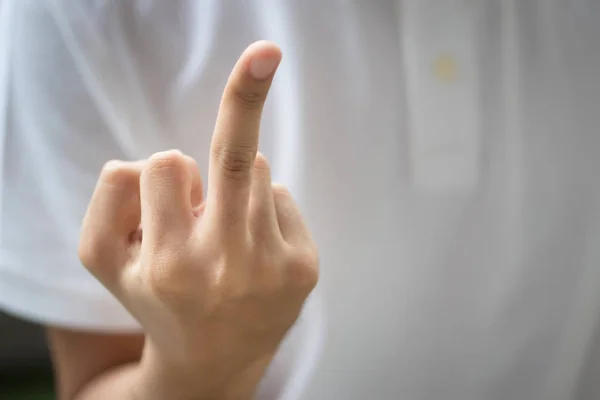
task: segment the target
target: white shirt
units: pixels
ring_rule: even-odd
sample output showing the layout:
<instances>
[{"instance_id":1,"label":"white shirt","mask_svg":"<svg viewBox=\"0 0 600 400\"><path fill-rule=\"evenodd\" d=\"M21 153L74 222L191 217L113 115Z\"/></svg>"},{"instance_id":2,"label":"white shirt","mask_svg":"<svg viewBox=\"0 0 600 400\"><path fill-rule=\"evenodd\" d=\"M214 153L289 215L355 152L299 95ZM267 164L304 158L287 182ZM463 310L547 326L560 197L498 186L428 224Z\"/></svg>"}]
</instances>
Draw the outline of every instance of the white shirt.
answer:
<instances>
[{"instance_id":1,"label":"white shirt","mask_svg":"<svg viewBox=\"0 0 600 400\"><path fill-rule=\"evenodd\" d=\"M263 398L298 398L320 352L322 312L327 318L327 342L306 399L501 400L509 399L546 400L592 399L600 395L600 122L600 4L592 0L531 0L277 1L191 0L166 1L2 1L8 36L0 35L4 57L0 104L6 103L0 125L3 141L0 303L7 311L46 323L106 330L127 330L137 325L78 262L75 250L81 218L102 163L112 158L136 159L167 148L179 148L196 158L206 177L207 152L219 99L227 75L242 50L255 39L271 39L281 46L284 56L265 111L260 146L271 162L275 179L289 186L304 212L321 250L323 280L264 381Z\"/></svg>"}]
</instances>

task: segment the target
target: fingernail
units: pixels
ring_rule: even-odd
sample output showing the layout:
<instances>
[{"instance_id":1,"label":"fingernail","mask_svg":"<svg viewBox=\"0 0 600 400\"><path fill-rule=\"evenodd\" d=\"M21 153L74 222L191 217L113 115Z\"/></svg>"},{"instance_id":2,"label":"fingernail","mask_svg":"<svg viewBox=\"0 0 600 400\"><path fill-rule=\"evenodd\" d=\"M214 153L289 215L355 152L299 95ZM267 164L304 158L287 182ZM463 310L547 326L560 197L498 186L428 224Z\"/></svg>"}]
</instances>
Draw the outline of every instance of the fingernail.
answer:
<instances>
[{"instance_id":1,"label":"fingernail","mask_svg":"<svg viewBox=\"0 0 600 400\"><path fill-rule=\"evenodd\" d=\"M259 80L263 80L269 77L275 70L279 62L279 57L276 55L256 55L251 61L249 69L250 73L255 79Z\"/></svg>"}]
</instances>

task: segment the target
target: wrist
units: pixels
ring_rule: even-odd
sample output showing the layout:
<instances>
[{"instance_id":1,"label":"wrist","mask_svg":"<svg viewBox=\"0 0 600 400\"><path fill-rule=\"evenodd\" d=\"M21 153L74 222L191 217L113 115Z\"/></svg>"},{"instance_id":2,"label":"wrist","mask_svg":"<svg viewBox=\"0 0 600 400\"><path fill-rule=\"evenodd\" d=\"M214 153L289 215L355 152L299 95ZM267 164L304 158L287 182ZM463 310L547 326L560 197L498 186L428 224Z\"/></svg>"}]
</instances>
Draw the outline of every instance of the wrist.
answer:
<instances>
[{"instance_id":1,"label":"wrist","mask_svg":"<svg viewBox=\"0 0 600 400\"><path fill-rule=\"evenodd\" d=\"M273 356L266 356L246 366L238 366L234 361L217 360L213 362L175 359L171 357L155 345L148 339L140 363L139 399L147 400L162 399L183 400L248 400L253 399L256 388Z\"/></svg>"}]
</instances>

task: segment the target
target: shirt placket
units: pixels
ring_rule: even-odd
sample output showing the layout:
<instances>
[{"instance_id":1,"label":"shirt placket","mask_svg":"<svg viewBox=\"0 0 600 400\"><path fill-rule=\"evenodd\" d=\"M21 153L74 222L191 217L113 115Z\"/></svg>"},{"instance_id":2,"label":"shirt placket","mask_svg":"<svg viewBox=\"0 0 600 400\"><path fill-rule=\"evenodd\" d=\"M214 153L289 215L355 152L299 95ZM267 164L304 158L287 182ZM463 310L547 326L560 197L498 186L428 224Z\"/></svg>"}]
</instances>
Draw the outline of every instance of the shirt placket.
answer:
<instances>
[{"instance_id":1,"label":"shirt placket","mask_svg":"<svg viewBox=\"0 0 600 400\"><path fill-rule=\"evenodd\" d=\"M463 0L404 0L401 9L401 34L404 52L407 105L408 151L411 183L420 189L429 191L450 190L467 190L473 188L479 180L480 164L480 110L476 27L472 2Z\"/></svg>"}]
</instances>

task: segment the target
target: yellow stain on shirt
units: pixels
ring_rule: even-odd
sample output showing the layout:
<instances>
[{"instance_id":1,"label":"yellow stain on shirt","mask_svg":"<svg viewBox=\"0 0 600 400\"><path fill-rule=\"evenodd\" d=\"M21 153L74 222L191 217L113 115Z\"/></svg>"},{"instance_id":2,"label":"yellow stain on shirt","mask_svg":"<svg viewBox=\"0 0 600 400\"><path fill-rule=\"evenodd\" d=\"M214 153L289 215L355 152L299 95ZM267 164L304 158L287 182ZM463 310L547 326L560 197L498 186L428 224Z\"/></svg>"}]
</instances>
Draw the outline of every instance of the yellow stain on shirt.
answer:
<instances>
[{"instance_id":1,"label":"yellow stain on shirt","mask_svg":"<svg viewBox=\"0 0 600 400\"><path fill-rule=\"evenodd\" d=\"M433 65L433 74L437 80L443 83L450 83L454 82L457 78L458 72L458 66L455 58L450 54L442 54L435 59Z\"/></svg>"}]
</instances>

